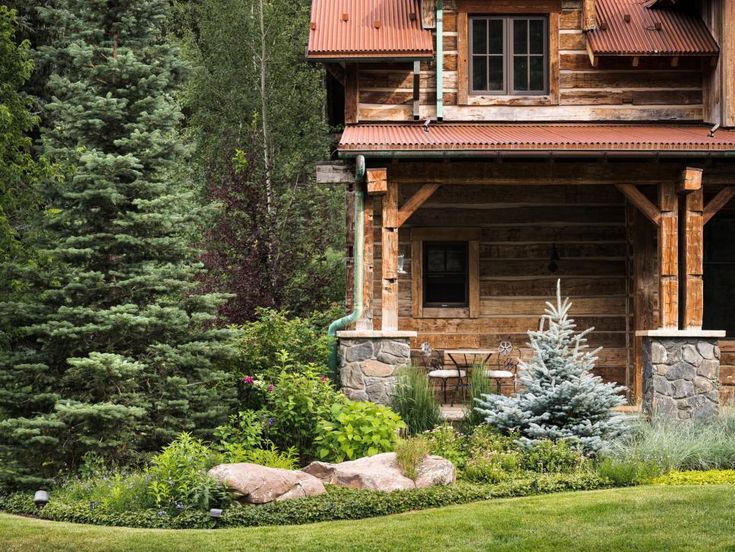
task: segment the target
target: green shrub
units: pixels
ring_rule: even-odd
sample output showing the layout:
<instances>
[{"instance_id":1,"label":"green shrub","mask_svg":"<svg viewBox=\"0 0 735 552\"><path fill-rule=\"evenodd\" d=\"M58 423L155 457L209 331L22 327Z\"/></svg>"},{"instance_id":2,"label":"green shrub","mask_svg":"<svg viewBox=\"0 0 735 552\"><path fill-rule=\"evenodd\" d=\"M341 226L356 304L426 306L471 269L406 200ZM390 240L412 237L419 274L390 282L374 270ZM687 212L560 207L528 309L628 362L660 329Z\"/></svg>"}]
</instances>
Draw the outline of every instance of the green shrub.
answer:
<instances>
[{"instance_id":1,"label":"green shrub","mask_svg":"<svg viewBox=\"0 0 735 552\"><path fill-rule=\"evenodd\" d=\"M285 351L296 366L311 366L311 370L325 374L331 341L322 327L324 322L319 313L307 318L289 317L287 312L260 307L257 311L257 320L243 325L236 345L239 351L239 357L244 375L264 380L269 383L275 383L284 369L283 364L279 362L278 355Z\"/></svg>"},{"instance_id":2,"label":"green shrub","mask_svg":"<svg viewBox=\"0 0 735 552\"><path fill-rule=\"evenodd\" d=\"M656 477L660 475L661 471L657 464L649 461L625 460L616 460L609 458L604 458L600 463L598 467L598 472L600 476L606 479L615 486L631 486L651 483Z\"/></svg>"},{"instance_id":3,"label":"green shrub","mask_svg":"<svg viewBox=\"0 0 735 552\"><path fill-rule=\"evenodd\" d=\"M709 470L705 471L673 471L665 475L656 478L651 481L655 484L674 485L710 485L735 484L735 470Z\"/></svg>"},{"instance_id":4,"label":"green shrub","mask_svg":"<svg viewBox=\"0 0 735 552\"><path fill-rule=\"evenodd\" d=\"M630 435L611 444L605 454L609 457L621 461L652 462L659 466L662 473L675 470L735 469L735 416L732 411L726 411L720 419L699 423L682 423L659 421L652 423L641 420L633 426Z\"/></svg>"},{"instance_id":5,"label":"green shrub","mask_svg":"<svg viewBox=\"0 0 735 552\"><path fill-rule=\"evenodd\" d=\"M467 459L466 452L465 437L448 424L444 424L424 434L429 441L430 451L431 454L440 456L452 462L459 471L463 469Z\"/></svg>"},{"instance_id":6,"label":"green shrub","mask_svg":"<svg viewBox=\"0 0 735 552\"><path fill-rule=\"evenodd\" d=\"M227 424L218 427L214 434L216 441L215 447L222 453L224 462L242 462L241 458L246 457L249 452L260 447L263 443L264 421L264 413L259 411L244 410L230 417Z\"/></svg>"},{"instance_id":7,"label":"green shrub","mask_svg":"<svg viewBox=\"0 0 735 552\"><path fill-rule=\"evenodd\" d=\"M465 445L467 460L460 476L466 480L481 483L496 483L509 478L515 472L520 471L522 455L517 449L517 445L513 436L502 435L492 427L485 425L475 426L472 433L466 437Z\"/></svg>"},{"instance_id":8,"label":"green shrub","mask_svg":"<svg viewBox=\"0 0 735 552\"><path fill-rule=\"evenodd\" d=\"M316 442L318 449L318 457L323 460L340 462L346 459L351 460L393 450L399 429L405 428L405 424L397 414L387 407L369 402L346 401L334 404L329 418L319 421Z\"/></svg>"},{"instance_id":9,"label":"green shrub","mask_svg":"<svg viewBox=\"0 0 735 552\"><path fill-rule=\"evenodd\" d=\"M182 433L158 455L153 458L151 466L148 471L149 482L148 489L158 507L172 509L177 507L208 509L213 506L223 505L229 502L229 493L205 472L218 461L218 456L201 441L186 433Z\"/></svg>"},{"instance_id":10,"label":"green shrub","mask_svg":"<svg viewBox=\"0 0 735 552\"><path fill-rule=\"evenodd\" d=\"M481 399L483 395L490 395L496 393L496 387L486 375L487 367L482 363L474 363L470 372L468 383L469 409L462 421L463 430L469 433L476 427L485 423L485 416L474 408L477 404L477 399Z\"/></svg>"},{"instance_id":11,"label":"green shrub","mask_svg":"<svg viewBox=\"0 0 735 552\"><path fill-rule=\"evenodd\" d=\"M335 520L353 520L472 502L496 498L518 497L541 493L588 490L606 487L608 483L594 473L580 472L572 474L545 474L532 477L513 478L496 485L481 485L461 483L451 486L440 486L407 491L382 492L328 487L328 493L298 500L275 502L260 506L233 507L225 510L217 527L230 527L304 524ZM41 519L101 525L152 528L212 528L213 523L206 512L186 511L179 514L149 510L137 512L122 512L113 514L90 508L87 503L66 503L52 496L50 503L41 511L37 511L32 502L32 494L0 496L0 510L16 514L30 515L37 514Z\"/></svg>"},{"instance_id":12,"label":"green shrub","mask_svg":"<svg viewBox=\"0 0 735 552\"><path fill-rule=\"evenodd\" d=\"M422 462L430 452L430 444L428 439L424 436L418 436L408 439L401 439L396 445L395 450L398 464L402 468L404 475L410 479L415 480Z\"/></svg>"},{"instance_id":13,"label":"green shrub","mask_svg":"<svg viewBox=\"0 0 735 552\"><path fill-rule=\"evenodd\" d=\"M270 384L264 389L265 399L264 415L268 417L265 426L265 437L282 450L294 446L303 460L314 457L315 453L315 442L319 420L330 419L333 406L347 402L345 395L334 390L327 378L306 370L302 372L298 371L292 372L284 371L278 378L275 384Z\"/></svg>"},{"instance_id":14,"label":"green shrub","mask_svg":"<svg viewBox=\"0 0 735 552\"><path fill-rule=\"evenodd\" d=\"M118 472L102 474L98 472L95 474L66 480L54 494L56 499L68 502L81 502L104 511L114 513L135 510L141 510L154 507L155 503L148 489L148 480L144 474L139 472L128 473Z\"/></svg>"},{"instance_id":15,"label":"green shrub","mask_svg":"<svg viewBox=\"0 0 735 552\"><path fill-rule=\"evenodd\" d=\"M299 458L295 448L291 447L282 452L278 450L273 446L268 449L254 449L250 451L244 456L242 460L237 460L237 462L248 462L274 468L293 470L298 468Z\"/></svg>"},{"instance_id":16,"label":"green shrub","mask_svg":"<svg viewBox=\"0 0 735 552\"><path fill-rule=\"evenodd\" d=\"M568 441L564 440L555 441L545 440L535 442L535 443L523 451L522 464L525 469L542 473L558 473L571 472L579 468L585 462L585 458L580 451L572 447Z\"/></svg>"},{"instance_id":17,"label":"green shrub","mask_svg":"<svg viewBox=\"0 0 735 552\"><path fill-rule=\"evenodd\" d=\"M395 393L392 399L392 407L399 414L406 424L408 434L412 435L433 429L439 425L442 420L440 408L435 396L434 389L426 373L420 368L413 366L408 366L401 369L398 374Z\"/></svg>"}]
</instances>

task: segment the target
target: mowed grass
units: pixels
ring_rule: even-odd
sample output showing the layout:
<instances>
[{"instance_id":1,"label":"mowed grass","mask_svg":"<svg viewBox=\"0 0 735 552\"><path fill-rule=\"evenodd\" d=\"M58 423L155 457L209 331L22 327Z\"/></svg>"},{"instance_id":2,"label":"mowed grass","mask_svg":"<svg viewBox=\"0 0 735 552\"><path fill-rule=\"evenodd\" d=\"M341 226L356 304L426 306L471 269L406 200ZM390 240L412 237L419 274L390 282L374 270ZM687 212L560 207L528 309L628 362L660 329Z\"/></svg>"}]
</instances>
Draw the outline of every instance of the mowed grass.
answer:
<instances>
[{"instance_id":1,"label":"mowed grass","mask_svg":"<svg viewBox=\"0 0 735 552\"><path fill-rule=\"evenodd\" d=\"M570 493L484 502L359 521L324 523L302 526L201 530L150 530L100 527L50 522L0 514L0 551L122 551L127 552L181 550L212 551L277 551L281 550L310 551L460 550L525 551L702 551L735 550L735 486L698 486L650 486L589 492Z\"/></svg>"}]
</instances>

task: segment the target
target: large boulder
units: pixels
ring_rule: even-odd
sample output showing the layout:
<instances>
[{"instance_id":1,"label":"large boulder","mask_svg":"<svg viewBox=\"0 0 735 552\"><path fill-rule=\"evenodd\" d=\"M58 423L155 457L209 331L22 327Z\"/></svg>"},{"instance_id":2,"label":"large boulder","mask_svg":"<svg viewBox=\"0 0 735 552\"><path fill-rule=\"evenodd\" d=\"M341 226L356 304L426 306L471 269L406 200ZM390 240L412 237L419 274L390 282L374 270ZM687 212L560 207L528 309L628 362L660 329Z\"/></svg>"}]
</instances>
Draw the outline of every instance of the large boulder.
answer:
<instances>
[{"instance_id":1,"label":"large boulder","mask_svg":"<svg viewBox=\"0 0 735 552\"><path fill-rule=\"evenodd\" d=\"M428 487L434 485L448 485L454 483L456 476L456 472L452 463L445 459L437 456L427 456L419 468L416 482L405 476L397 461L396 453L385 453L336 464L320 462L313 462L302 471L316 477L326 484L330 484L351 488L376 490L386 492Z\"/></svg>"},{"instance_id":2,"label":"large boulder","mask_svg":"<svg viewBox=\"0 0 735 552\"><path fill-rule=\"evenodd\" d=\"M250 463L237 463L233 464L221 464L214 467L209 471L209 475L235 493L239 501L254 504L262 504L271 502L317 495L324 493L325 489L323 484L318 478L303 472L272 468Z\"/></svg>"}]
</instances>

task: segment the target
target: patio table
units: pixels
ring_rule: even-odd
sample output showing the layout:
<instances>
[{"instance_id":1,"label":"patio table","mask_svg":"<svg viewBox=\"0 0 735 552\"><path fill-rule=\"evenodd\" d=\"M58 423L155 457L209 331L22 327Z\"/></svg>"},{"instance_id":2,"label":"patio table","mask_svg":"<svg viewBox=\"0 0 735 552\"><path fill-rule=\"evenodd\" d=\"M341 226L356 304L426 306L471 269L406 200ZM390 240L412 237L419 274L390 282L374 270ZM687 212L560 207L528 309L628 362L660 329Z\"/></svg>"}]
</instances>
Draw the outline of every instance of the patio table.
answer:
<instances>
[{"instance_id":1,"label":"patio table","mask_svg":"<svg viewBox=\"0 0 735 552\"><path fill-rule=\"evenodd\" d=\"M487 365L491 358L497 351L488 349L448 349L444 351L457 369L457 382L455 386L455 397L461 386L466 389L468 386L468 381L463 381L462 374L462 369L465 369L465 377L469 378L470 369L473 365L478 363Z\"/></svg>"}]
</instances>

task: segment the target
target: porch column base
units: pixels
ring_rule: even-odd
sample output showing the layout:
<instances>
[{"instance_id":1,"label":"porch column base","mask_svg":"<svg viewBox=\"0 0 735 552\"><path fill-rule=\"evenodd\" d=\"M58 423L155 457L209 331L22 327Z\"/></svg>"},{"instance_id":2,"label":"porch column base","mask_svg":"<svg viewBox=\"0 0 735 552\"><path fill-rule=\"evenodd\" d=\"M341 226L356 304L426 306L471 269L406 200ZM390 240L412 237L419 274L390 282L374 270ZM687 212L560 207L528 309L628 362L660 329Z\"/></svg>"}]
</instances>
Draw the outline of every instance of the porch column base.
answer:
<instances>
[{"instance_id":1,"label":"porch column base","mask_svg":"<svg viewBox=\"0 0 735 552\"><path fill-rule=\"evenodd\" d=\"M643 339L642 357L643 363L643 402L642 406L644 414L651 419L687 421L704 421L718 416L720 405L719 383L720 361L719 337L724 336L724 332L717 332L677 330L654 330L637 332Z\"/></svg>"},{"instance_id":2,"label":"porch column base","mask_svg":"<svg viewBox=\"0 0 735 552\"><path fill-rule=\"evenodd\" d=\"M395 331L359 331L338 331L337 336L339 344L340 372L342 391L352 400L368 401L386 405L390 404L396 383L396 369L410 364L410 338L415 337L417 332Z\"/></svg>"}]
</instances>

